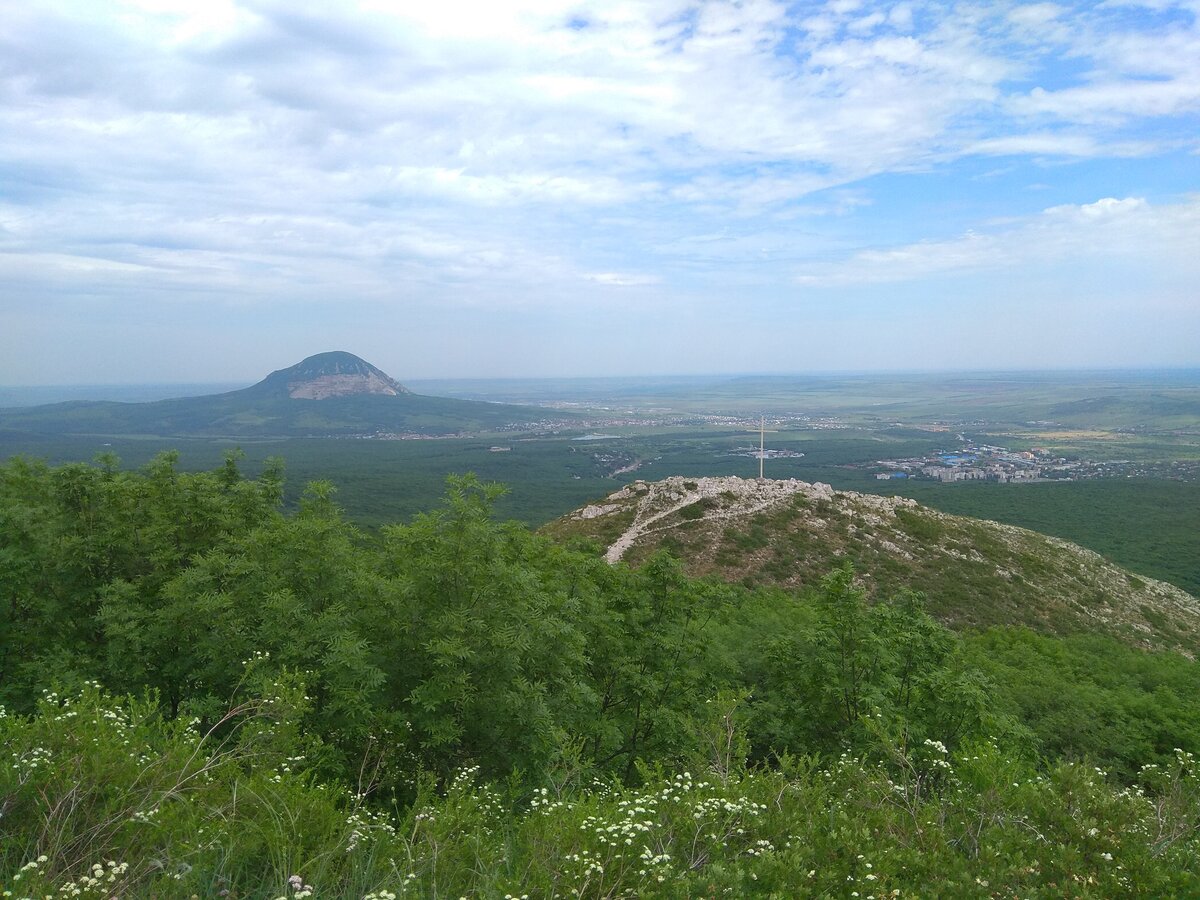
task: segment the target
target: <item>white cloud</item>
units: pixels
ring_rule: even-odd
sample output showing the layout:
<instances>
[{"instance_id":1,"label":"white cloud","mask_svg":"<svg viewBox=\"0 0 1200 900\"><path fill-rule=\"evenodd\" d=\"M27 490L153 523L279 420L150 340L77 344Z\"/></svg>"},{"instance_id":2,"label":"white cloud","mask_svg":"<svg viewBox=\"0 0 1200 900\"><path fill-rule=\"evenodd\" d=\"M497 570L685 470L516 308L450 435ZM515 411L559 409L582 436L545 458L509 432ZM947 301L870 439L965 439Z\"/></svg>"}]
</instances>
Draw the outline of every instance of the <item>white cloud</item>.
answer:
<instances>
[{"instance_id":1,"label":"white cloud","mask_svg":"<svg viewBox=\"0 0 1200 900\"><path fill-rule=\"evenodd\" d=\"M1110 233L1143 248L1150 268L1179 246L1166 196L1200 188L1181 179L1158 187L1095 182L1060 190L1054 163L1122 159L1132 165L1196 144L1200 91L1200 43L1195 4L1159 3L1133 10L1092 3L874 4L846 0L798 5L770 0L550 0L321 3L314 0L118 0L110 4L59 0L9 6L0 35L0 265L23 285L22 305L84 294L117 303L341 304L572 308L676 291L711 307L731 285L745 304L789 281L800 260L822 259L800 273L806 284L888 283L1056 259L1094 259L1086 241L1071 244L1072 229L1135 264ZM971 181L976 157L997 156L1046 188L1047 204L1140 191L1155 202L1091 215L1078 205L1036 215L1008 197L976 215L975 233L946 240L971 214L944 225L893 180L928 173L946 193ZM1018 224L986 224L1000 214Z\"/></svg>"},{"instance_id":2,"label":"white cloud","mask_svg":"<svg viewBox=\"0 0 1200 900\"><path fill-rule=\"evenodd\" d=\"M659 276L640 274L616 273L594 273L584 276L589 280L606 285L625 287L659 285L662 280Z\"/></svg>"},{"instance_id":3,"label":"white cloud","mask_svg":"<svg viewBox=\"0 0 1200 900\"><path fill-rule=\"evenodd\" d=\"M1165 116L1200 110L1200 78L1194 81L1173 80L1151 81L1112 81L1056 91L1047 91L1035 87L1027 97L1019 98L1011 104L1016 113L1032 116L1048 116L1087 124L1118 123L1132 116ZM1195 52L1200 53L1200 43Z\"/></svg>"},{"instance_id":4,"label":"white cloud","mask_svg":"<svg viewBox=\"0 0 1200 900\"><path fill-rule=\"evenodd\" d=\"M664 168L673 172L671 196L684 202L728 202L750 180L783 184L773 173L738 174L744 162L785 162L808 169L789 184L809 190L979 151L1099 156L1115 144L1103 133L980 127L980 115L996 115L1006 81L1020 66L982 10L925 8L923 33L908 34L912 9L901 4L887 18L850 3L828 6L831 27L793 22L782 3L525 3L361 4L357 9L261 2L248 9L222 3L198 8L166 0L137 0L116 20L79 5L58 17L26 11L14 27L2 127L34 154L107 161L116 174L143 177L149 157L166 175L212 158L269 178L285 163L315 178L392 170L413 175L407 186L485 204L544 201L618 204L652 196ZM1098 125L1131 115L1179 115L1196 103L1200 50L1194 30L1172 28L1165 38L1119 32L1105 37L1094 52L1109 66L1076 86L1021 92L1002 104L1016 116ZM1069 17L1058 5L1013 7L1006 15L1027 25ZM768 187L756 193L786 203L796 194ZM69 58L83 58L90 77L63 82L81 64ZM1069 52L1077 54L1094 32L1085 29ZM71 147L88 148L88 157L69 156Z\"/></svg>"},{"instance_id":5,"label":"white cloud","mask_svg":"<svg viewBox=\"0 0 1200 900\"><path fill-rule=\"evenodd\" d=\"M1160 146L1151 141L1143 140L1111 141L1103 145L1093 136L1077 131L1067 132L1020 133L977 141L964 148L964 153L984 155L1006 155L1089 159L1106 156L1112 158L1147 156L1161 150Z\"/></svg>"},{"instance_id":6,"label":"white cloud","mask_svg":"<svg viewBox=\"0 0 1200 900\"><path fill-rule=\"evenodd\" d=\"M1030 3L1017 6L1007 11L1006 15L1010 21L1026 27L1040 28L1059 18L1067 11L1065 7L1052 3Z\"/></svg>"},{"instance_id":7,"label":"white cloud","mask_svg":"<svg viewBox=\"0 0 1200 900\"><path fill-rule=\"evenodd\" d=\"M1062 133L1027 133L984 139L976 142L967 148L969 152L986 155L1022 155L1029 154L1074 157L1091 157L1097 154L1098 148L1095 140L1087 135Z\"/></svg>"},{"instance_id":8,"label":"white cloud","mask_svg":"<svg viewBox=\"0 0 1200 900\"><path fill-rule=\"evenodd\" d=\"M838 261L804 269L795 277L799 285L824 287L918 281L949 274L964 275L1007 269L1018 280L1035 267L1050 266L1064 272L1084 272L1096 266L1132 261L1155 278L1182 283L1200 281L1200 198L1199 194L1174 204L1154 206L1141 198L1103 198L1088 204L1051 206L1038 215L985 231L971 230L952 240L918 242L883 248L864 249Z\"/></svg>"},{"instance_id":9,"label":"white cloud","mask_svg":"<svg viewBox=\"0 0 1200 900\"><path fill-rule=\"evenodd\" d=\"M1111 127L1150 117L1174 116L1200 111L1200 8L1193 5L1191 12L1149 31L1130 29L1101 16L1093 20L1083 16L1069 28L1058 13L1055 34L1067 58L1087 62L1088 68L1075 84L1051 88L1036 85L1026 93L1012 97L1008 106L1015 115L1095 126ZM1175 4L1180 12L1187 6Z\"/></svg>"}]
</instances>

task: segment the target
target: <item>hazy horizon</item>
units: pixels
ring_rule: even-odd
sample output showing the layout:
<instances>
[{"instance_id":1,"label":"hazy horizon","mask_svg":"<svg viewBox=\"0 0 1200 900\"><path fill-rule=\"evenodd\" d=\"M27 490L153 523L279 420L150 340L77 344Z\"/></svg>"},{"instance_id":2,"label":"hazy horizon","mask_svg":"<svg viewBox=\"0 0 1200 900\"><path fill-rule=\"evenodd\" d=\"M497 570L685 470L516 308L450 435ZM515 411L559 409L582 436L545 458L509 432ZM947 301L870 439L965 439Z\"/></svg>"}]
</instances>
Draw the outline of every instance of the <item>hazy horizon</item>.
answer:
<instances>
[{"instance_id":1,"label":"hazy horizon","mask_svg":"<svg viewBox=\"0 0 1200 900\"><path fill-rule=\"evenodd\" d=\"M116 0L111 4L68 1L11 6L0 41L0 385L251 382L327 347L346 347L399 379L617 377L630 373L1107 370L1200 367L1200 4L1195 0L1113 0L1105 3L725 2L557 0L328 5L277 0Z\"/></svg>"},{"instance_id":2,"label":"hazy horizon","mask_svg":"<svg viewBox=\"0 0 1200 900\"><path fill-rule=\"evenodd\" d=\"M418 394L422 388L442 388L450 390L465 390L472 385L502 386L506 383L547 386L558 382L569 388L572 383L617 383L696 382L710 380L716 383L742 379L840 378L935 377L951 378L1058 377L1123 377L1139 380L1158 376L1190 378L1200 383L1200 366L1091 369L895 370L843 370L776 372L706 372L629 375L521 376L424 378L396 378ZM236 391L251 386L261 379L252 381L182 382L128 382L30 385L0 384L0 408L14 408L70 401L109 400L124 402L147 402Z\"/></svg>"}]
</instances>

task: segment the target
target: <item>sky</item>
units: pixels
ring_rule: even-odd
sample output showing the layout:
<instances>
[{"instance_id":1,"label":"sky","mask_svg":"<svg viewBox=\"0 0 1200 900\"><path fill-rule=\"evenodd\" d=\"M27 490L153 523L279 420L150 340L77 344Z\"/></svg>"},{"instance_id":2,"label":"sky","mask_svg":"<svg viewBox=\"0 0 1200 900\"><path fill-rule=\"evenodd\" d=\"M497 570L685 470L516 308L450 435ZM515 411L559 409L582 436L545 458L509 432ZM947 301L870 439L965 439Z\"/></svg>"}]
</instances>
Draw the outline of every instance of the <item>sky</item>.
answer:
<instances>
[{"instance_id":1,"label":"sky","mask_svg":"<svg viewBox=\"0 0 1200 900\"><path fill-rule=\"evenodd\" d=\"M399 378L1200 366L1200 0L1060 2L734 2L499 0L312 2L308 0L0 0L0 385L253 381L316 352L348 349Z\"/></svg>"}]
</instances>

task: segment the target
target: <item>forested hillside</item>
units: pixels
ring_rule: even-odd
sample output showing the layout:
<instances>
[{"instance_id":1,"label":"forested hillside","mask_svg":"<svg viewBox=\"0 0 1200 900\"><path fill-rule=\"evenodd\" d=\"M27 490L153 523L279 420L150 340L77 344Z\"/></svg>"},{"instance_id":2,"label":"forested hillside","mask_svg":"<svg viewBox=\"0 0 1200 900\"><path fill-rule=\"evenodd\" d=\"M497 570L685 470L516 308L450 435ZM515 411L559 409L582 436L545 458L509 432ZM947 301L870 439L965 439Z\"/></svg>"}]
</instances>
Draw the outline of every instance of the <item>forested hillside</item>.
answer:
<instances>
[{"instance_id":1,"label":"forested hillside","mask_svg":"<svg viewBox=\"0 0 1200 900\"><path fill-rule=\"evenodd\" d=\"M594 545L562 546L491 516L500 487L455 477L439 509L368 536L341 518L331 484L311 484L297 512L281 513L282 464L246 480L233 455L214 473L182 473L168 453L137 474L108 461L54 467L19 459L0 467L0 749L0 888L14 896L306 897L705 896L1167 896L1200 892L1200 672L1188 657L1139 650L1102 635L1049 636L1010 626L953 634L925 613L933 598L902 591L867 602L861 572L833 557L815 586L797 591L693 579L665 552L634 569L605 562Z\"/></svg>"}]
</instances>

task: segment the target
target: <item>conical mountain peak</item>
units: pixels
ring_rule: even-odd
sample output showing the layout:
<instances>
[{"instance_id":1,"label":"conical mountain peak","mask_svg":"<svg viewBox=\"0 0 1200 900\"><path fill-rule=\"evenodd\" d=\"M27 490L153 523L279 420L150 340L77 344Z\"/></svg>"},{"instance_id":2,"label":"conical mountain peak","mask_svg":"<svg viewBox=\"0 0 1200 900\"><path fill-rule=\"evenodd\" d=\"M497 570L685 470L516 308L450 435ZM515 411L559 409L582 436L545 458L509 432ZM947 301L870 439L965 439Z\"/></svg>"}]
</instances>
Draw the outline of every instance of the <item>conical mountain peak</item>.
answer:
<instances>
[{"instance_id":1,"label":"conical mountain peak","mask_svg":"<svg viewBox=\"0 0 1200 900\"><path fill-rule=\"evenodd\" d=\"M274 372L259 384L277 390L285 390L292 399L316 400L357 395L380 395L393 396L410 392L401 384L373 365L347 351L332 351L313 355L290 367Z\"/></svg>"}]
</instances>

